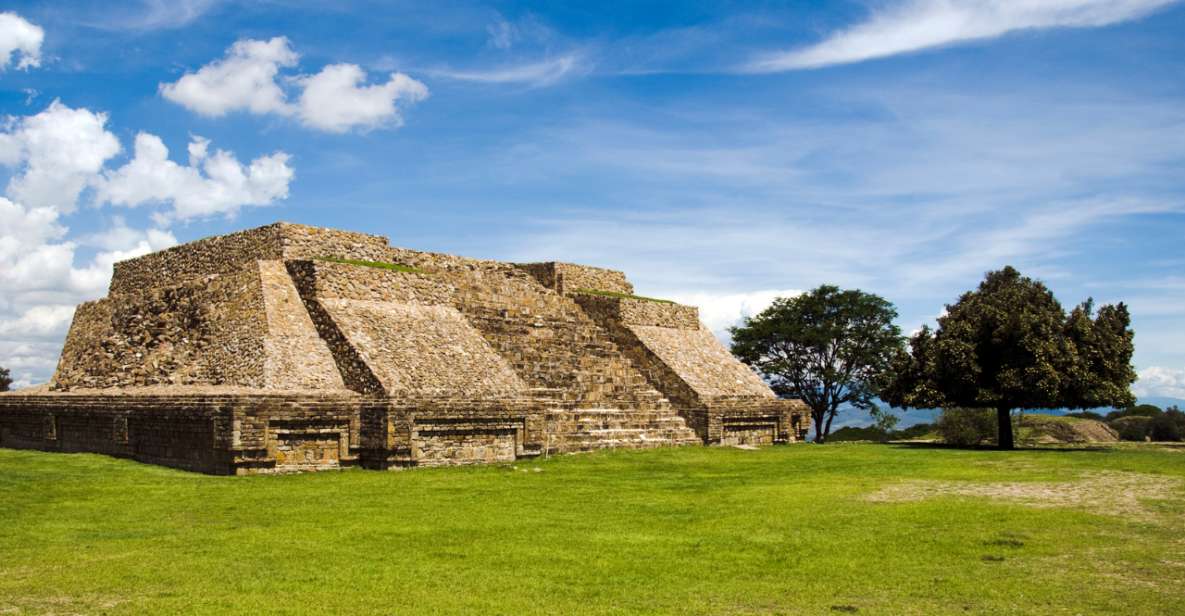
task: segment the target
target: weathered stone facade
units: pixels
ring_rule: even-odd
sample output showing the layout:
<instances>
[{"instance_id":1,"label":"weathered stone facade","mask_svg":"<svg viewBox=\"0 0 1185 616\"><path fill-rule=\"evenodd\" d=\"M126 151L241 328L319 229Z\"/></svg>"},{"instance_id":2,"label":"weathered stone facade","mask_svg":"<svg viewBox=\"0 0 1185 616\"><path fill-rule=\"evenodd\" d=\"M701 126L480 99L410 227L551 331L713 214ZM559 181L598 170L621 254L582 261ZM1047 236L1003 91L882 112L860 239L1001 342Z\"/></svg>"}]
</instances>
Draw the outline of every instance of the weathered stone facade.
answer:
<instances>
[{"instance_id":1,"label":"weathered stone facade","mask_svg":"<svg viewBox=\"0 0 1185 616\"><path fill-rule=\"evenodd\" d=\"M561 263L515 264L394 248L379 236L281 223L203 240L116 264L108 297L78 307L53 381L40 389L0 394L0 446L63 451L92 451L210 473L236 474L328 469L354 465L382 468L510 461L521 457L611 447L653 447L696 443L769 444L801 439L810 417L799 401L779 400L753 372L730 355L700 322L695 307L632 298L633 287L619 271Z\"/></svg>"}]
</instances>

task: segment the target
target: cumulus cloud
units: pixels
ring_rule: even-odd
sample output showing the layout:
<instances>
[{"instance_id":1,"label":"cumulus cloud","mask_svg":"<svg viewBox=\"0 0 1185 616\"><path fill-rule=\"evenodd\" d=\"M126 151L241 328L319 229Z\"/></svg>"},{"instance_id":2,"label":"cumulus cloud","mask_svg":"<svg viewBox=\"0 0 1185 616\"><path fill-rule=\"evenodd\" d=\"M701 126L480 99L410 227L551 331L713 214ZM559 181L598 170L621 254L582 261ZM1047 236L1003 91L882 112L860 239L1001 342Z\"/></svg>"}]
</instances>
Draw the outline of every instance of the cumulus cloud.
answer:
<instances>
[{"instance_id":1,"label":"cumulus cloud","mask_svg":"<svg viewBox=\"0 0 1185 616\"><path fill-rule=\"evenodd\" d=\"M771 72L822 67L857 62L964 42L994 38L1015 31L1058 27L1077 28L1105 26L1143 17L1178 0L904 0L875 11L864 22L833 34L819 43L803 48L767 55L749 64L746 69L753 72Z\"/></svg>"},{"instance_id":2,"label":"cumulus cloud","mask_svg":"<svg viewBox=\"0 0 1185 616\"><path fill-rule=\"evenodd\" d=\"M53 305L49 306L35 306L27 310L16 319L0 320L0 336L44 337L57 338L65 334L73 315L75 307L70 305Z\"/></svg>"},{"instance_id":3,"label":"cumulus cloud","mask_svg":"<svg viewBox=\"0 0 1185 616\"><path fill-rule=\"evenodd\" d=\"M169 231L162 229L137 230L129 228L118 218L112 230L75 240L67 240L68 229L60 223L58 212L49 208L28 208L0 196L0 286L5 292L0 298L0 319L7 312L60 302L72 305L81 299L100 296L108 281L112 264L117 261L175 245L177 240ZM90 262L81 267L75 267L75 253L82 244L100 249Z\"/></svg>"},{"instance_id":4,"label":"cumulus cloud","mask_svg":"<svg viewBox=\"0 0 1185 616\"><path fill-rule=\"evenodd\" d=\"M224 58L213 62L192 73L188 73L174 83L160 85L160 92L167 99L205 116L219 117L233 111L245 110L255 114L277 113L286 114L290 112L285 93L275 80L281 68L295 66L299 58L286 37L275 37L267 41L246 39L236 42L228 49Z\"/></svg>"},{"instance_id":5,"label":"cumulus cloud","mask_svg":"<svg viewBox=\"0 0 1185 616\"><path fill-rule=\"evenodd\" d=\"M1185 398L1185 369L1152 366L1138 371L1138 380L1133 387L1133 392L1140 397L1159 396L1181 398Z\"/></svg>"},{"instance_id":6,"label":"cumulus cloud","mask_svg":"<svg viewBox=\"0 0 1185 616\"><path fill-rule=\"evenodd\" d=\"M18 169L7 186L7 196L32 208L48 207L64 213L72 212L79 196L91 178L102 169L106 161L116 155L121 149L118 139L106 129L107 115L83 108L73 109L55 100L44 111L32 116L9 120L6 130L0 133L0 163Z\"/></svg>"},{"instance_id":7,"label":"cumulus cloud","mask_svg":"<svg viewBox=\"0 0 1185 616\"><path fill-rule=\"evenodd\" d=\"M53 370L76 305L104 295L115 262L172 246L178 241L170 232L162 229L135 230L128 227L120 220L109 230L76 241L64 239L68 230L58 222L57 212L48 208L27 209L5 198L0 198L0 287L5 290L0 296L0 364L11 369L17 382L24 385L48 379ZM100 250L90 259L79 263L78 252L83 245L96 247Z\"/></svg>"},{"instance_id":8,"label":"cumulus cloud","mask_svg":"<svg viewBox=\"0 0 1185 616\"><path fill-rule=\"evenodd\" d=\"M402 119L396 103L414 103L428 97L428 89L424 84L401 73L392 73L386 83L364 86L366 74L359 66L351 64L335 64L326 67L319 73L296 80L304 88L299 100L299 119L307 126L329 132L342 133L354 128L369 129L384 125L402 126Z\"/></svg>"},{"instance_id":9,"label":"cumulus cloud","mask_svg":"<svg viewBox=\"0 0 1185 616\"><path fill-rule=\"evenodd\" d=\"M173 208L168 217L182 220L221 214L232 215L245 206L262 206L287 197L294 171L288 164L288 154L278 152L257 158L245 166L232 154L221 149L208 154L208 141L197 136L189 145L190 165L184 166L169 160L167 148L158 136L141 132L136 136L133 159L120 168L106 172L96 184L98 202L131 207L155 203L171 203Z\"/></svg>"},{"instance_id":10,"label":"cumulus cloud","mask_svg":"<svg viewBox=\"0 0 1185 616\"><path fill-rule=\"evenodd\" d=\"M44 38L44 32L42 28L30 22L13 12L1 12L0 17L0 70L5 70L17 55L16 68L21 69L40 66L41 56L41 48Z\"/></svg>"},{"instance_id":11,"label":"cumulus cloud","mask_svg":"<svg viewBox=\"0 0 1185 616\"><path fill-rule=\"evenodd\" d=\"M211 148L208 140L194 136L187 149L188 166L169 161L167 149L158 137L144 132L137 136L132 158L119 168L107 168L108 161L122 150L118 139L105 129L106 115L85 109L73 109L56 101L37 115L9 119L0 132L0 164L15 169L0 202L0 338L0 364L12 370L18 385L49 379L76 304L104 295L115 262L173 246L178 241L166 227L134 229L118 216L106 230L72 237L62 217L75 210L84 190L93 186L96 203L129 206L156 205L171 206L166 212L153 213L158 223L215 215L232 215L242 207L270 204L287 196L293 173L286 154L280 151L243 164L230 152Z\"/></svg>"},{"instance_id":12,"label":"cumulus cloud","mask_svg":"<svg viewBox=\"0 0 1185 616\"><path fill-rule=\"evenodd\" d=\"M354 129L368 130L381 126L398 126L402 124L400 107L422 100L428 96L428 87L403 73L391 73L385 83L366 85L367 73L355 64L333 64L312 75L280 75L282 69L295 67L300 59L286 37L276 37L266 41L247 39L236 42L227 52L225 57L184 76L176 82L160 85L160 92L167 99L207 117L219 117L234 111L244 111L258 115L272 114L296 118L305 126L321 131L341 133ZM295 103L290 101L283 85L290 85L301 91Z\"/></svg>"}]
</instances>

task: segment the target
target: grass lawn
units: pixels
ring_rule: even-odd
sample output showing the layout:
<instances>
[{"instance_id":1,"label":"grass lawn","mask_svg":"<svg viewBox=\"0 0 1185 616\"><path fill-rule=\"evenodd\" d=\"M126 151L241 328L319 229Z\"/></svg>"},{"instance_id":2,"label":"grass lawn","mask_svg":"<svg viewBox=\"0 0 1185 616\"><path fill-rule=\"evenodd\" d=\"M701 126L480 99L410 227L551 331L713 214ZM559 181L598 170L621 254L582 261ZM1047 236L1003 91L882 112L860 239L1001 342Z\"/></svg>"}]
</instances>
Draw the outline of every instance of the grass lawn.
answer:
<instances>
[{"instance_id":1,"label":"grass lawn","mask_svg":"<svg viewBox=\"0 0 1185 616\"><path fill-rule=\"evenodd\" d=\"M1152 614L1185 613L1185 448L1131 445L1095 450L972 451L888 445L837 444L784 446L760 450L701 448L611 452L519 462L516 466L430 469L390 473L355 471L267 477L209 477L103 457L0 450L0 614L19 613L567 613Z\"/></svg>"}]
</instances>

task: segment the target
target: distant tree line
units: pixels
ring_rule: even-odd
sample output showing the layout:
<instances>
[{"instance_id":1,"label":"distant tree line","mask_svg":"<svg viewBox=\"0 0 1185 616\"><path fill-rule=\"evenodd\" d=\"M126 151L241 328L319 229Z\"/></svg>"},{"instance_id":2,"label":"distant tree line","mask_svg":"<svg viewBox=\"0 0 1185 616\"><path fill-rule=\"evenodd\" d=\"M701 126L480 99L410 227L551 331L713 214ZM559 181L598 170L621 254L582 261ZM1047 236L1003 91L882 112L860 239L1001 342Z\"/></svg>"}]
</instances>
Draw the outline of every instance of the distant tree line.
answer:
<instances>
[{"instance_id":1,"label":"distant tree line","mask_svg":"<svg viewBox=\"0 0 1185 616\"><path fill-rule=\"evenodd\" d=\"M811 409L817 442L826 442L838 411L845 406L870 411L880 431L890 435L893 427L875 402L878 398L897 408L993 409L996 440L1001 449L1014 449L1014 412L1032 409L1131 407L1136 402L1129 388L1137 377L1131 363L1134 347L1129 312L1123 303L1095 308L1090 298L1067 313L1045 284L1022 275L1015 268L1009 267L988 273L977 289L965 293L937 319L937 328L924 327L907 341L893 322L898 313L890 302L873 294L826 285L797 297L777 299L770 307L732 329L734 354L761 373L779 395L802 399ZM981 414L959 419L980 421Z\"/></svg>"}]
</instances>

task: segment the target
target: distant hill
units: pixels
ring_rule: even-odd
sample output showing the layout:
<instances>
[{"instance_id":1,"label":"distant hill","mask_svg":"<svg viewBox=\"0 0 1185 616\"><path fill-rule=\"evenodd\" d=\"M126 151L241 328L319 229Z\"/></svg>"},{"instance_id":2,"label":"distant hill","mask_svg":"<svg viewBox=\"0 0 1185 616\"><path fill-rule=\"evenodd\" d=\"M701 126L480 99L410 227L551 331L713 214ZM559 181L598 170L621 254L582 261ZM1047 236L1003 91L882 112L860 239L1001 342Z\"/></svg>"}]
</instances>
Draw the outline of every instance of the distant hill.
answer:
<instances>
[{"instance_id":1,"label":"distant hill","mask_svg":"<svg viewBox=\"0 0 1185 616\"><path fill-rule=\"evenodd\" d=\"M1137 400L1141 404L1149 404L1154 405L1163 409L1170 406L1177 406L1178 408L1185 409L1185 399L1160 396L1151 396L1149 397L1142 397Z\"/></svg>"},{"instance_id":2,"label":"distant hill","mask_svg":"<svg viewBox=\"0 0 1185 616\"><path fill-rule=\"evenodd\" d=\"M900 419L897 427L901 429L921 423L931 423L935 421L940 413L940 409L911 409L907 410L891 409ZM841 409L832 427L832 432L843 427L865 427L871 425L872 421L867 412L852 408ZM1161 408L1175 405L1185 410L1185 399L1161 396L1138 397L1137 403L1142 404L1151 404ZM1072 409L1055 409L1049 410L1030 411L1035 414L1060 415L1075 411ZM1109 407L1094 410L1099 413L1104 414L1114 409Z\"/></svg>"}]
</instances>

